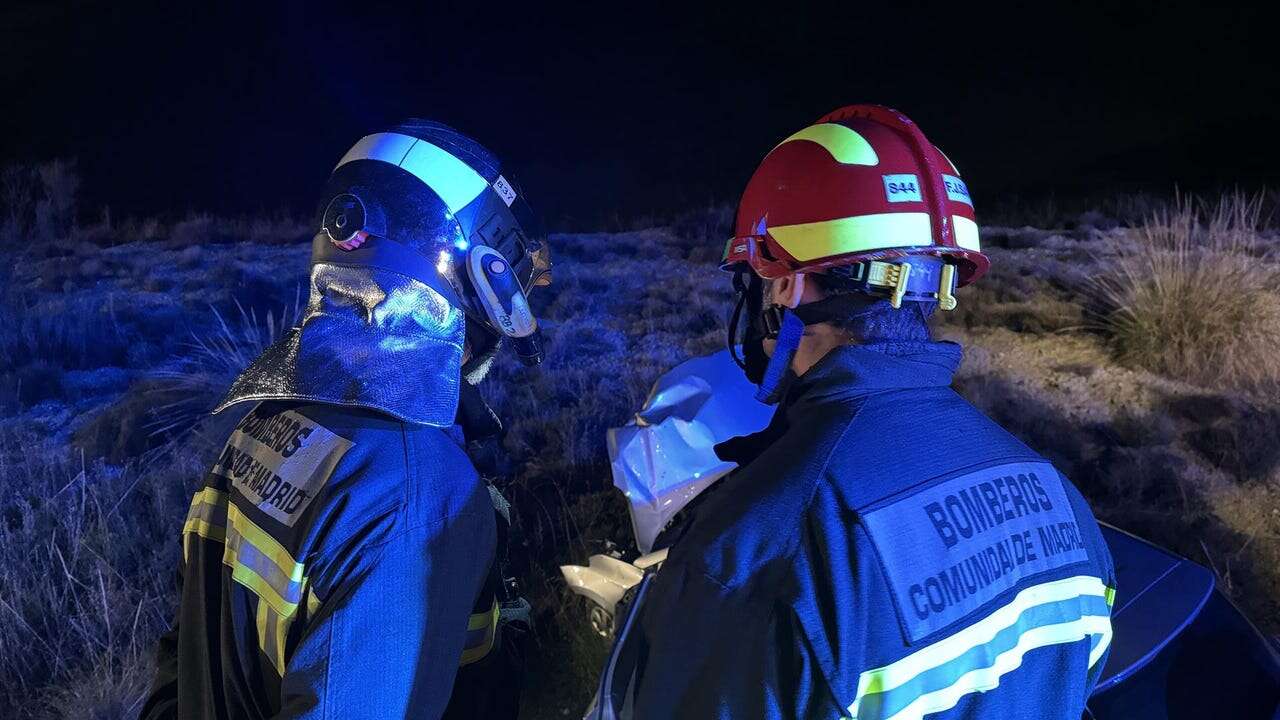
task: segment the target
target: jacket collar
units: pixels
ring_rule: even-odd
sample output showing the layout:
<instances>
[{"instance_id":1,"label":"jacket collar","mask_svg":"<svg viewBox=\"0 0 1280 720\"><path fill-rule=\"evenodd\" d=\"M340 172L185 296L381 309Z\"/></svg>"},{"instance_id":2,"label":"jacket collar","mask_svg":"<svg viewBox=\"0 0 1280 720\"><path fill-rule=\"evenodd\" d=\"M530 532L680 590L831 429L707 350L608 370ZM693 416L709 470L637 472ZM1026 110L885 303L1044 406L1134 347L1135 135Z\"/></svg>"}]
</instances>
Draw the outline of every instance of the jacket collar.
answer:
<instances>
[{"instance_id":1,"label":"jacket collar","mask_svg":"<svg viewBox=\"0 0 1280 720\"><path fill-rule=\"evenodd\" d=\"M716 453L721 459L746 465L782 436L793 425L803 422L803 417L819 405L857 398L885 391L949 386L962 358L962 349L957 343L945 342L900 342L842 346L831 351L803 375L793 381L770 425L758 433L730 439L716 446Z\"/></svg>"},{"instance_id":2,"label":"jacket collar","mask_svg":"<svg viewBox=\"0 0 1280 720\"><path fill-rule=\"evenodd\" d=\"M791 416L814 404L849 399L884 391L949 386L962 358L961 346L952 342L899 342L841 346L831 351L794 382L781 404L780 410Z\"/></svg>"}]
</instances>

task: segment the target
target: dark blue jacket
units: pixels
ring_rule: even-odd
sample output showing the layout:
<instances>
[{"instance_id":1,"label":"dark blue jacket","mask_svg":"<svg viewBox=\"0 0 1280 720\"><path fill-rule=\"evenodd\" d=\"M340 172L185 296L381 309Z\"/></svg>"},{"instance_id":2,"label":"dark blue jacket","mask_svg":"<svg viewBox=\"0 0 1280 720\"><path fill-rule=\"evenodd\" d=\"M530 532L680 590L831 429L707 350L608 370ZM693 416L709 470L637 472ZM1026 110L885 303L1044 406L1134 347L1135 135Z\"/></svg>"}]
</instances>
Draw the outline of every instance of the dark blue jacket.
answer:
<instances>
[{"instance_id":1,"label":"dark blue jacket","mask_svg":"<svg viewBox=\"0 0 1280 720\"><path fill-rule=\"evenodd\" d=\"M949 388L962 353L953 343L911 343L868 347L846 346L831 352L792 387L772 425L760 434L721 445L722 454L744 465L696 501L687 522L669 532L670 556L643 591L615 658L612 688L627 687L625 716L641 718L1022 718L1078 720L1109 649L1114 568L1096 522L1079 492L1049 464Z\"/></svg>"},{"instance_id":2,"label":"dark blue jacket","mask_svg":"<svg viewBox=\"0 0 1280 720\"><path fill-rule=\"evenodd\" d=\"M459 667L484 657L494 643L498 609L491 591L486 598L497 540L493 500L464 451L461 431L406 423L370 411L326 405L268 402L256 406L236 428L194 498L184 527L180 601L175 626L159 643L157 682L140 716L145 720L424 718L437 719L446 711Z\"/></svg>"}]
</instances>

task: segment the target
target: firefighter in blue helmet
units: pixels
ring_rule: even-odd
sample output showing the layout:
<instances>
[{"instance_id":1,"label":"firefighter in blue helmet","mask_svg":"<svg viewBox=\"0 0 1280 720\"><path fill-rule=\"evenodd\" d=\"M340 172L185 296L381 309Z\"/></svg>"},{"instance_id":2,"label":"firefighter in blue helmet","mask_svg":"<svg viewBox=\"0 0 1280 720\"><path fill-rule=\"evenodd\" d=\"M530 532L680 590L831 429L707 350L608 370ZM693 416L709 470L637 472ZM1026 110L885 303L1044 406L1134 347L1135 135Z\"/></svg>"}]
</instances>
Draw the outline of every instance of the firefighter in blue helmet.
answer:
<instances>
[{"instance_id":1,"label":"firefighter in blue helmet","mask_svg":"<svg viewBox=\"0 0 1280 720\"><path fill-rule=\"evenodd\" d=\"M361 139L338 163L324 191L312 251L310 300L300 324L238 376L220 409L247 408L194 497L182 532L181 591L176 623L159 645L157 678L142 718L367 718L514 717L520 676L518 637L525 628L527 608L503 573L507 505L487 481L497 471L494 449L501 427L475 388L503 340L529 365L541 361L540 338L526 299L532 287L549 282L549 255L517 187L503 174L496 158L473 140L439 123L411 121Z\"/></svg>"},{"instance_id":2,"label":"firefighter in blue helmet","mask_svg":"<svg viewBox=\"0 0 1280 720\"><path fill-rule=\"evenodd\" d=\"M931 340L927 319L935 308L953 309L956 289L985 271L968 191L952 163L902 114L879 106L853 106L833 113L783 141L767 156L747 187L725 257L741 296L729 340L737 344L736 318L746 314L742 365L778 410L768 429L718 445L717 453L741 466L697 498L659 540L669 557L638 586L601 681L594 718L1021 718L1078 720L1107 656L1116 573L1096 522L1077 489L1043 458L987 418L949 388L962 356L959 345Z\"/></svg>"}]
</instances>

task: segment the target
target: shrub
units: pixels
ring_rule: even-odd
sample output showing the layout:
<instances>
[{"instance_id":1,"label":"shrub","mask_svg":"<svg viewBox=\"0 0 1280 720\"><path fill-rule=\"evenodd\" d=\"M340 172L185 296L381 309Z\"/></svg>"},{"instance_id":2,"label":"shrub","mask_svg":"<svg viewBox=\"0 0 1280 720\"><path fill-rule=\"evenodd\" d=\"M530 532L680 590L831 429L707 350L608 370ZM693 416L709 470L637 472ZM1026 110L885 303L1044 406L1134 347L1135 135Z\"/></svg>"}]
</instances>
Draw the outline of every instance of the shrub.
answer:
<instances>
[{"instance_id":1,"label":"shrub","mask_svg":"<svg viewBox=\"0 0 1280 720\"><path fill-rule=\"evenodd\" d=\"M0 432L0 618L0 705L6 718L85 717L134 717L149 679L154 639L170 620L173 571L177 560L177 534L191 485L207 461L208 449L179 444L116 468L64 452L64 448L31 431Z\"/></svg>"},{"instance_id":2,"label":"shrub","mask_svg":"<svg viewBox=\"0 0 1280 720\"><path fill-rule=\"evenodd\" d=\"M1105 308L1101 321L1121 362L1195 383L1257 389L1273 386L1280 380L1280 358L1274 350L1280 346L1280 283L1275 269L1260 259L1264 247L1257 231L1261 201L1238 194L1223 196L1214 206L1198 205L1182 197L1168 209L1157 212L1118 243L1110 272L1095 280Z\"/></svg>"},{"instance_id":3,"label":"shrub","mask_svg":"<svg viewBox=\"0 0 1280 720\"><path fill-rule=\"evenodd\" d=\"M71 445L88 457L99 458L110 464L119 465L150 450L160 447L174 436L190 427L207 406L192 398L184 386L153 380L145 380L132 385L120 400L80 424L72 433ZM180 418L175 417L177 409L191 409Z\"/></svg>"},{"instance_id":4,"label":"shrub","mask_svg":"<svg viewBox=\"0 0 1280 720\"><path fill-rule=\"evenodd\" d=\"M710 203L703 207L687 211L679 215L671 225L672 232L687 241L695 247L707 247L714 256L707 259L713 263L720 260L725 242L733 235L736 210L736 204L726 202Z\"/></svg>"},{"instance_id":5,"label":"shrub","mask_svg":"<svg viewBox=\"0 0 1280 720\"><path fill-rule=\"evenodd\" d=\"M66 238L75 227L76 217L76 202L80 181L74 161L55 160L38 166L37 171L43 191L40 200L36 203L35 212L36 235L45 240Z\"/></svg>"},{"instance_id":6,"label":"shrub","mask_svg":"<svg viewBox=\"0 0 1280 720\"><path fill-rule=\"evenodd\" d=\"M150 372L153 389L148 405L151 418L147 424L151 435L165 435L175 430L192 426L198 417L209 411L236 376L267 348L298 322L302 307L296 297L293 303L276 311L264 311L260 316L255 309L246 310L237 299L235 303L237 314L230 323L216 307L209 307L214 319L214 329L206 334L193 334L178 367Z\"/></svg>"},{"instance_id":7,"label":"shrub","mask_svg":"<svg viewBox=\"0 0 1280 720\"><path fill-rule=\"evenodd\" d=\"M113 295L107 295L105 299L86 295L45 299L29 303L11 295L0 309L0 372L10 371L39 359L66 369L125 364L130 341L120 323Z\"/></svg>"},{"instance_id":8,"label":"shrub","mask_svg":"<svg viewBox=\"0 0 1280 720\"><path fill-rule=\"evenodd\" d=\"M0 241L7 245L16 245L27 233L31 223L37 192L30 168L19 165L7 165L0 172L0 207L4 207L4 215L0 222Z\"/></svg>"},{"instance_id":9,"label":"shrub","mask_svg":"<svg viewBox=\"0 0 1280 720\"><path fill-rule=\"evenodd\" d=\"M186 218L174 224L170 232L169 244L178 247L202 246L214 242L215 232L218 225L217 221L209 214L189 214Z\"/></svg>"}]
</instances>

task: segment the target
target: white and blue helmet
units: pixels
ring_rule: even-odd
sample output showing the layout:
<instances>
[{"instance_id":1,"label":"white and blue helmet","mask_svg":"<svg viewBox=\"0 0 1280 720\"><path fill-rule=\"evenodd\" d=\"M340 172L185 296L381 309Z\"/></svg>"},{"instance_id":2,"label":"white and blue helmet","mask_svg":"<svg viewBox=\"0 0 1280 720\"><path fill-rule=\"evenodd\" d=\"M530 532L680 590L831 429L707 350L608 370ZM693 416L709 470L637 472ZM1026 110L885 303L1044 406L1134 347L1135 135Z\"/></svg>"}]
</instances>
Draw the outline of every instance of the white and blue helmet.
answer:
<instances>
[{"instance_id":1,"label":"white and blue helmet","mask_svg":"<svg viewBox=\"0 0 1280 720\"><path fill-rule=\"evenodd\" d=\"M541 344L537 324L528 306L527 294L534 286L550 282L549 248L522 193L511 179L504 176L498 159L476 141L442 124L423 120L409 120L388 130L363 137L340 159L322 193L320 229L313 246L313 263L371 266L407 275L431 287L495 338L508 338L526 365L541 362ZM473 352L482 353L488 345L472 334Z\"/></svg>"},{"instance_id":2,"label":"white and blue helmet","mask_svg":"<svg viewBox=\"0 0 1280 720\"><path fill-rule=\"evenodd\" d=\"M550 283L549 250L517 186L504 175L496 158L476 142L443 124L414 120L360 139L341 159L324 187L312 247L309 301L298 326L262 353L235 381L219 410L244 402L274 399L317 402L373 409L412 423L449 427L454 422L462 380L477 383L504 338L508 340L524 363L536 366L542 359L540 334L526 295L535 286Z\"/></svg>"}]
</instances>

